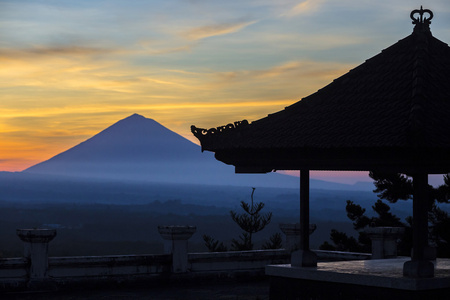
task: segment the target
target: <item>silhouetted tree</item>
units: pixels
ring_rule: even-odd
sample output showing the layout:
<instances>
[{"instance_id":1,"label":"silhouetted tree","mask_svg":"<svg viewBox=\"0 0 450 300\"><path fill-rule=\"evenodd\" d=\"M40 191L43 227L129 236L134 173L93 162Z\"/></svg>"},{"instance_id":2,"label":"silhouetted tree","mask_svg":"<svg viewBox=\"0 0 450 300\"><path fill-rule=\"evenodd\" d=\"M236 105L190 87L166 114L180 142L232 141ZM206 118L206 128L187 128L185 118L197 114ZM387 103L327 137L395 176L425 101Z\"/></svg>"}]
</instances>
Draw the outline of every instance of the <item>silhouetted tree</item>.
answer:
<instances>
[{"instance_id":1,"label":"silhouetted tree","mask_svg":"<svg viewBox=\"0 0 450 300\"><path fill-rule=\"evenodd\" d=\"M403 239L401 240L407 245L399 247L399 249L410 249L411 245L411 231L406 224L401 222L399 218L392 214L388 205L379 200L371 207L378 215L370 218L365 215L366 210L352 201L348 200L347 201L346 209L348 218L353 221L353 228L359 232L357 241L354 237L349 236L345 233L333 229L330 234L330 238L334 245L327 242L324 242L320 247L320 249L325 250L348 251L353 252L371 252L371 241L367 234L362 230L369 226L406 227Z\"/></svg>"},{"instance_id":2,"label":"silhouetted tree","mask_svg":"<svg viewBox=\"0 0 450 300\"><path fill-rule=\"evenodd\" d=\"M206 246L210 252L225 252L228 250L226 246L223 243L216 240L210 236L205 234L205 235L202 236Z\"/></svg>"},{"instance_id":3,"label":"silhouetted tree","mask_svg":"<svg viewBox=\"0 0 450 300\"><path fill-rule=\"evenodd\" d=\"M438 207L438 204L442 204L449 203L450 195L450 174L443 175L444 183L436 188L428 184L428 219L430 224L429 231L429 236L430 242L434 244L437 248L437 253L438 257L450 257L450 218L447 212ZM413 198L413 181L407 176L403 174L390 174L374 172L370 172L369 176L375 180L374 184L376 188L374 192L379 193L378 195L381 199L385 199L393 203L399 200L408 200ZM413 222L412 217L408 221Z\"/></svg>"},{"instance_id":4,"label":"silhouetted tree","mask_svg":"<svg viewBox=\"0 0 450 300\"><path fill-rule=\"evenodd\" d=\"M243 215L231 210L230 214L234 222L237 223L244 232L239 236L239 240L233 239L232 242L232 249L237 251L248 250L252 250L253 248L252 236L253 234L262 230L271 222L272 212L267 213L263 215L259 212L264 208L265 204L261 202L254 203L253 196L256 188L252 188L251 199L251 204L241 201L241 206L244 211Z\"/></svg>"},{"instance_id":5,"label":"silhouetted tree","mask_svg":"<svg viewBox=\"0 0 450 300\"><path fill-rule=\"evenodd\" d=\"M342 251L359 252L363 252L361 245L358 242L354 237L350 236L350 237L346 234L342 232L332 229L330 234L330 238L335 246L331 246L331 245L327 243L326 245L327 247L322 248L322 247L319 249L326 250L323 248L328 248L328 250Z\"/></svg>"},{"instance_id":6,"label":"silhouetted tree","mask_svg":"<svg viewBox=\"0 0 450 300\"><path fill-rule=\"evenodd\" d=\"M360 230L368 226L384 226L405 227L405 232L399 244L398 252L402 255L410 255L412 243L412 217L406 218L406 223L401 222L399 218L391 213L389 205L385 204L381 199L387 200L391 203L395 203L399 200L408 200L413 198L413 181L408 176L401 174L370 172L369 176L374 180L374 184L376 188L373 192L378 193L379 199L372 208L379 216L370 218L364 215L365 211L362 207L348 200L346 208L347 215L353 222L354 230ZM429 231L430 240L437 248L437 253L439 257L450 257L450 218L447 212L437 206L438 203L449 203L450 195L450 174L444 175L444 184L438 187L428 186L428 202L429 211L428 215L430 224ZM326 250L334 250L341 249L348 251L370 251L370 240L366 234L362 231L359 232L358 242L356 245L351 237L350 238L344 233L332 230L330 237L334 245L327 242L323 243L320 248Z\"/></svg>"},{"instance_id":7,"label":"silhouetted tree","mask_svg":"<svg viewBox=\"0 0 450 300\"><path fill-rule=\"evenodd\" d=\"M239 214L235 211L230 211L230 215L234 222L238 224L240 228L244 231L239 237L239 239L232 239L231 250L238 251L253 250L254 245L252 240L253 234L262 230L271 222L272 212L269 212L263 215L260 211L264 208L265 204L261 202L255 203L253 197L256 188L252 188L251 199L251 203L247 203L242 200L240 204L245 213ZM223 251L227 251L227 247L222 243L213 239L211 236L203 235L203 239L207 248L212 252ZM263 246L271 248L264 248L267 249L276 249L281 248L282 239L280 233L273 235L267 243Z\"/></svg>"},{"instance_id":8,"label":"silhouetted tree","mask_svg":"<svg viewBox=\"0 0 450 300\"><path fill-rule=\"evenodd\" d=\"M235 239L232 239L231 249L235 251L241 251L252 250L253 248L253 244L251 240L250 236L246 231L239 236L239 240Z\"/></svg>"},{"instance_id":9,"label":"silhouetted tree","mask_svg":"<svg viewBox=\"0 0 450 300\"><path fill-rule=\"evenodd\" d=\"M269 239L269 241L267 241L263 244L262 248L266 250L273 249L278 249L282 248L282 237L280 233L274 233Z\"/></svg>"}]
</instances>

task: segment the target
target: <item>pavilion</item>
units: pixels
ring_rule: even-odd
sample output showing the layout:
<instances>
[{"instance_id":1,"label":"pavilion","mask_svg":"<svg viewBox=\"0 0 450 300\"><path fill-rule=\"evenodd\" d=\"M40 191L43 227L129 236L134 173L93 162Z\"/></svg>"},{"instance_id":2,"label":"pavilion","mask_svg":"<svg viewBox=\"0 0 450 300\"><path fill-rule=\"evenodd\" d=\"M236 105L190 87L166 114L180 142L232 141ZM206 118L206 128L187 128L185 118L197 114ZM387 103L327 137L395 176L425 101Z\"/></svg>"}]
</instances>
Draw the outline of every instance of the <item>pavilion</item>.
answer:
<instances>
[{"instance_id":1,"label":"pavilion","mask_svg":"<svg viewBox=\"0 0 450 300\"><path fill-rule=\"evenodd\" d=\"M433 12L422 8L411 12L414 28L412 34L394 44L313 94L304 98L280 111L250 123L246 120L207 130L193 126L191 130L200 141L203 150L215 152L216 159L235 166L236 173L264 173L276 170L300 170L300 226L302 234L301 249L292 255L292 267L316 267L317 263L314 253L309 250L309 170L360 171L374 171L388 173L402 173L412 177L414 186L413 201L413 250L411 259L403 264L403 274L404 278L429 278L435 275L435 265L427 258L428 239L427 198L428 174L442 174L450 172L450 74L450 46L432 36L430 26Z\"/></svg>"}]
</instances>

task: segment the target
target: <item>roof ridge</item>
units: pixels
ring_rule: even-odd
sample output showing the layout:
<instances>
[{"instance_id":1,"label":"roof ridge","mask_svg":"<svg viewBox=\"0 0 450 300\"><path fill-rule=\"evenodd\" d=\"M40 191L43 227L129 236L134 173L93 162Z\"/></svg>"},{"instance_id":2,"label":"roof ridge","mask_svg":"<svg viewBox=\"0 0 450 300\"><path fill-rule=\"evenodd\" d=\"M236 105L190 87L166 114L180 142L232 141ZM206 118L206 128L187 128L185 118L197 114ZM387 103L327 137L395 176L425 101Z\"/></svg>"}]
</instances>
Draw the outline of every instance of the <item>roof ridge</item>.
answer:
<instances>
[{"instance_id":1,"label":"roof ridge","mask_svg":"<svg viewBox=\"0 0 450 300\"><path fill-rule=\"evenodd\" d=\"M414 51L414 60L412 74L412 82L411 105L409 120L409 139L413 146L418 147L426 144L426 136L424 128L425 128L424 124L426 120L425 115L425 101L427 100L424 92L425 84L424 76L426 76L426 68L427 58L429 55L428 51L430 42L429 39L432 35L429 26L430 21L424 22L417 23L412 34Z\"/></svg>"}]
</instances>

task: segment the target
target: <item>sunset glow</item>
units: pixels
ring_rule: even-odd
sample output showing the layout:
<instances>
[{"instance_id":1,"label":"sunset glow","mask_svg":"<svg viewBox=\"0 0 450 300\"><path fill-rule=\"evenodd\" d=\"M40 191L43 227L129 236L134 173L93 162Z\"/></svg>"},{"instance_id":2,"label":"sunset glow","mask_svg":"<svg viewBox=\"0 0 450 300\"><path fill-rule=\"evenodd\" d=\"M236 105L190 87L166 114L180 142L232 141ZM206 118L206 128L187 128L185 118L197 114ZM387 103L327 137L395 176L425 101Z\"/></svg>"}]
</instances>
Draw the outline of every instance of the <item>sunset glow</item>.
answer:
<instances>
[{"instance_id":1,"label":"sunset glow","mask_svg":"<svg viewBox=\"0 0 450 300\"><path fill-rule=\"evenodd\" d=\"M190 132L190 125L206 128L213 127L244 119L252 121L284 108L319 89L412 32L412 25L408 13L422 5L436 13L431 25L432 34L445 42L450 43L450 7L447 0L436 0L421 2L401 1L333 1L329 0L237 1L116 1L18 1L0 0L0 171L20 171L74 146L121 119L135 113L151 118L192 141L197 142Z\"/></svg>"}]
</instances>

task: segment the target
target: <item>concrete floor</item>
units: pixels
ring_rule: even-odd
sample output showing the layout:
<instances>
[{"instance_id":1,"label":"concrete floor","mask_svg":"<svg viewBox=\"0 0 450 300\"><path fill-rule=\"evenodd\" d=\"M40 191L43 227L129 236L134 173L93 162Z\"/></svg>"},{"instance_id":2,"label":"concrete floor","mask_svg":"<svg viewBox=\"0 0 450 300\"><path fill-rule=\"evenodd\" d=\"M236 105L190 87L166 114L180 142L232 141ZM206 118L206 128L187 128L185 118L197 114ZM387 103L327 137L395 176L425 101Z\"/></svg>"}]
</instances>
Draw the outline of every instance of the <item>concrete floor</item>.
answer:
<instances>
[{"instance_id":1,"label":"concrete floor","mask_svg":"<svg viewBox=\"0 0 450 300\"><path fill-rule=\"evenodd\" d=\"M5 300L55 300L59 299L64 300L95 300L99 299L103 300L110 299L116 300L139 299L164 300L208 300L212 299L217 300L269 300L269 288L270 284L268 279L248 280L226 280L222 282L199 282L187 284L180 283L171 285L154 286L150 288L142 287L128 287L122 288L106 287L95 289L81 289L46 292L35 292L0 294L0 299Z\"/></svg>"},{"instance_id":2,"label":"concrete floor","mask_svg":"<svg viewBox=\"0 0 450 300\"><path fill-rule=\"evenodd\" d=\"M326 262L318 263L317 268L297 268L290 265L266 266L266 275L298 279L302 279L341 283L345 283L369 286L409 290L421 290L443 288L450 288L450 259L438 259L435 263L435 274L434 278L417 279L403 277L403 264L411 258L397 258L393 259L366 260L354 261Z\"/></svg>"},{"instance_id":3,"label":"concrete floor","mask_svg":"<svg viewBox=\"0 0 450 300\"><path fill-rule=\"evenodd\" d=\"M117 299L194 300L210 299L221 300L269 300L270 283L268 278L255 280L229 280L209 282L179 283L148 287L143 286L135 287L110 287L67 290L48 292L36 292L1 294L0 298L5 300L12 299L35 300L52 299L84 299L88 300L101 299ZM436 262L435 277L430 279L412 279L403 277L403 264L410 258L397 258L395 259L328 262L318 263L317 268L294 268L288 265L267 266L266 271L267 275L298 279L325 281L336 283L349 283L354 284L414 291L419 290L438 288L450 288L450 259L438 259Z\"/></svg>"}]
</instances>

